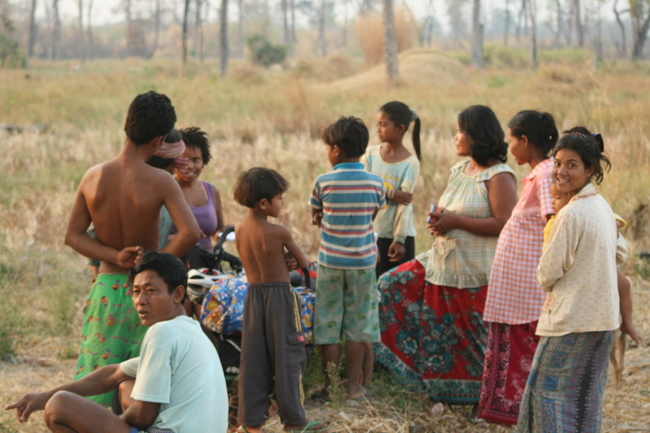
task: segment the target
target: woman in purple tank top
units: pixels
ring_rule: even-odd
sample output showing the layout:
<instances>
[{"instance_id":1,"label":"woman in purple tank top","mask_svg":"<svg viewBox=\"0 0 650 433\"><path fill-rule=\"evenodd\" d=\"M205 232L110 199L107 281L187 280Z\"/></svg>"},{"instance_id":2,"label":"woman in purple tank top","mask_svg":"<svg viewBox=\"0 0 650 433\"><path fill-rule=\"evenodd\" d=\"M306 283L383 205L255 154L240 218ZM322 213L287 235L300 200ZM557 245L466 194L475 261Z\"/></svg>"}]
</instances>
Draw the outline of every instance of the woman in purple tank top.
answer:
<instances>
[{"instance_id":1,"label":"woman in purple tank top","mask_svg":"<svg viewBox=\"0 0 650 433\"><path fill-rule=\"evenodd\" d=\"M186 149L183 156L188 158L188 166L183 172L177 171L176 178L201 230L205 236L200 239L199 245L204 250L213 252L212 240L224 227L220 193L216 186L208 182L198 180L203 168L211 160L210 147L206 133L196 126L181 130ZM176 233L174 228L171 233Z\"/></svg>"}]
</instances>

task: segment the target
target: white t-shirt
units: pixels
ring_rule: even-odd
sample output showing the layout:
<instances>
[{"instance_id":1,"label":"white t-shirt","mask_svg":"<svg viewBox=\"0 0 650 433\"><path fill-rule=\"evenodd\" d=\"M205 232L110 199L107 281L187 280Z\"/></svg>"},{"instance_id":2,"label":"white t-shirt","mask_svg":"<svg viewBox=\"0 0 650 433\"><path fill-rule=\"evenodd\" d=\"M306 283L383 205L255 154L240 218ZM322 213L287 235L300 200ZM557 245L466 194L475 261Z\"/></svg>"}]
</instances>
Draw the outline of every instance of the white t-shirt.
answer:
<instances>
[{"instance_id":1,"label":"white t-shirt","mask_svg":"<svg viewBox=\"0 0 650 433\"><path fill-rule=\"evenodd\" d=\"M159 414L151 426L177 433L192 433L199 432L226 433L228 425L228 396L221 363L214 347L202 331L198 322L186 316L179 316L171 320L157 323L151 326L145 335L141 348L140 357L125 361L120 364L121 369L126 375L137 378L131 397L136 400L161 404Z\"/></svg>"}]
</instances>

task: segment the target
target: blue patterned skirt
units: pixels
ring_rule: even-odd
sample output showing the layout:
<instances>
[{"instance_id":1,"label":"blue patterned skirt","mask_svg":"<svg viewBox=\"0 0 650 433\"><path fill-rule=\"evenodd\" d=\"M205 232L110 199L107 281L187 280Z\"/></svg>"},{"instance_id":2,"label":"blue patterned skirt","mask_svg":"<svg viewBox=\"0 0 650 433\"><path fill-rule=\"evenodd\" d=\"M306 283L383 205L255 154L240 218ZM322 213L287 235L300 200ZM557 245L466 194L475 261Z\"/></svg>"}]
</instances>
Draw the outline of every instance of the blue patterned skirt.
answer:
<instances>
[{"instance_id":1,"label":"blue patterned skirt","mask_svg":"<svg viewBox=\"0 0 650 433\"><path fill-rule=\"evenodd\" d=\"M570 432L581 433L596 433L601 431L603 400L607 379L608 357L611 350L615 331L574 333L559 337L542 337L537 349L522 402L516 432L550 433Z\"/></svg>"}]
</instances>

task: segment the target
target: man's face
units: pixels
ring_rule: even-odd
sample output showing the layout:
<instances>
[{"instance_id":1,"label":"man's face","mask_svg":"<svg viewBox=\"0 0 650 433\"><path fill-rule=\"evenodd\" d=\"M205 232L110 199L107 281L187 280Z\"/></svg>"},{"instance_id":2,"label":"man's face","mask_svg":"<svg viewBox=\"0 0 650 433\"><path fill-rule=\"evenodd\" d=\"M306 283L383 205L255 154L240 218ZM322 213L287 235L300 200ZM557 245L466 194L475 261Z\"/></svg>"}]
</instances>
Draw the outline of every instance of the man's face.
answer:
<instances>
[{"instance_id":1,"label":"man's face","mask_svg":"<svg viewBox=\"0 0 650 433\"><path fill-rule=\"evenodd\" d=\"M176 309L183 299L184 291L182 286L177 287L170 294L167 283L153 270L145 270L135 276L132 291L132 301L144 326L150 326L159 322L173 319L176 315Z\"/></svg>"}]
</instances>

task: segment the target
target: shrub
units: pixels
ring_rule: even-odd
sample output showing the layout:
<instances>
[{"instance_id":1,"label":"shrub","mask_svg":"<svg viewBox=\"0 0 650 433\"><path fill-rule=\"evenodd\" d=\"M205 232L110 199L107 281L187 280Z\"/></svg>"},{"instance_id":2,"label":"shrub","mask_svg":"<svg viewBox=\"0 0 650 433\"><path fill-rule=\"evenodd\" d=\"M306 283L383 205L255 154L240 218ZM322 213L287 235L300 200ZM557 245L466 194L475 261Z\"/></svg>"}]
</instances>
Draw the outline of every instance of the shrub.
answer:
<instances>
[{"instance_id":1,"label":"shrub","mask_svg":"<svg viewBox=\"0 0 650 433\"><path fill-rule=\"evenodd\" d=\"M273 64L279 64L283 63L287 55L287 48L281 45L272 45L264 36L258 35L254 35L248 39L248 45L252 55L252 61L257 64L267 67Z\"/></svg>"}]
</instances>

